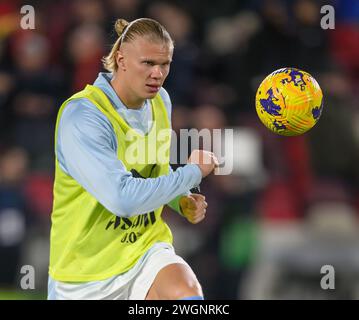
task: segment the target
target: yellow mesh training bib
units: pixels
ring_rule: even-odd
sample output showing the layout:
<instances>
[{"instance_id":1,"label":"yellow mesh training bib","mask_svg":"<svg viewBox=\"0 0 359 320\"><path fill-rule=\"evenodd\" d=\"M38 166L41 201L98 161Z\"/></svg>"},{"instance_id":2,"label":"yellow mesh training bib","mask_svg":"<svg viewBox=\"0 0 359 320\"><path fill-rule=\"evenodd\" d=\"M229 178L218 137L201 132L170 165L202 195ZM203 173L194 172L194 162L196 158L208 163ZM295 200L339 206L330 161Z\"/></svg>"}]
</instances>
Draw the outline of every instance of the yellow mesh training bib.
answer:
<instances>
[{"instance_id":1,"label":"yellow mesh training bib","mask_svg":"<svg viewBox=\"0 0 359 320\"><path fill-rule=\"evenodd\" d=\"M60 167L56 157L54 192L54 198L50 246L50 262L49 273L52 278L59 281L76 282L94 281L103 280L115 275L125 272L132 268L143 254L156 242L165 242L172 243L172 233L161 217L163 206L151 212L127 218L117 217L109 211L90 194L75 180L64 172ZM118 146L117 156L123 163L128 171L131 171L134 177L153 178L168 174L170 139L170 126L165 106L159 94L151 101L152 106L153 124L151 129L147 135L141 135L131 128L116 111L105 94L97 87L88 85L84 90L74 95L63 103L58 114L55 133L55 145L56 145L58 125L63 111L71 100L82 98L87 98L108 118L116 135Z\"/></svg>"}]
</instances>

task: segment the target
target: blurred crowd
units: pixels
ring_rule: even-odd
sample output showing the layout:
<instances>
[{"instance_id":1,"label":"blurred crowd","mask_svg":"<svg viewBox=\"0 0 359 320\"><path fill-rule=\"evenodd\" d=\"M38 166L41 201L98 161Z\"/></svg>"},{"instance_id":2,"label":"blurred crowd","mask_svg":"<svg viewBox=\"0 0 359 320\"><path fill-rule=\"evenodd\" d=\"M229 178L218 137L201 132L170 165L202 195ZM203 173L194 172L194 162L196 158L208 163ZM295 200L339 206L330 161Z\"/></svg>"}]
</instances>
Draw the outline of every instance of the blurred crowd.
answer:
<instances>
[{"instance_id":1,"label":"blurred crowd","mask_svg":"<svg viewBox=\"0 0 359 320\"><path fill-rule=\"evenodd\" d=\"M102 71L101 59L109 50L116 39L113 24L118 17L132 20L139 17L150 17L158 20L165 26L175 41L175 52L170 74L165 84L173 103L173 128L177 133L182 128L234 128L233 156L235 160L233 175L206 177L201 187L208 200L209 206L205 221L197 225L191 225L173 212L166 210L164 214L173 231L176 250L190 263L202 284L206 298L215 299L306 297L323 297L319 286L321 265L334 264L338 273L339 288L335 297L359 298L359 285L350 280L359 264L358 228L359 198L359 2L355 0L267 0L219 1L81 0L36 1L0 0L0 291L19 288L19 269L26 263L36 268L36 288L46 295L49 233L54 171L54 129L57 112L62 102L72 94L95 80L98 73ZM281 67L295 67L311 73L319 83L324 93L324 109L319 124L303 136L287 138L270 133L257 118L254 100L256 89L266 75ZM26 4L35 8L35 30L20 29L20 7ZM335 7L335 30L322 30L320 7L328 3Z\"/></svg>"}]
</instances>

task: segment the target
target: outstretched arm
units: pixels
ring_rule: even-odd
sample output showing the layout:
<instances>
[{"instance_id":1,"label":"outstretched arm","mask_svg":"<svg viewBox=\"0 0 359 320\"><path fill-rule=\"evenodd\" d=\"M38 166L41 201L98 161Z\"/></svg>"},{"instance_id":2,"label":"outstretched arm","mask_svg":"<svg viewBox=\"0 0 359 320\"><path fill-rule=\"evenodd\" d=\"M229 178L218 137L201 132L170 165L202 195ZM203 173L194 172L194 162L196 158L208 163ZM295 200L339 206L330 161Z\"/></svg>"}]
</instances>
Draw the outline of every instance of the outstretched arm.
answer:
<instances>
[{"instance_id":1,"label":"outstretched arm","mask_svg":"<svg viewBox=\"0 0 359 320\"><path fill-rule=\"evenodd\" d=\"M62 114L58 130L57 156L62 169L73 178L100 202L103 206L116 215L124 217L128 217L149 212L169 202L174 198L185 193L194 186L199 184L202 176L200 168L194 164L189 164L166 176L144 179L134 177L117 157L117 142L111 125L105 116L86 99L71 101Z\"/></svg>"}]
</instances>

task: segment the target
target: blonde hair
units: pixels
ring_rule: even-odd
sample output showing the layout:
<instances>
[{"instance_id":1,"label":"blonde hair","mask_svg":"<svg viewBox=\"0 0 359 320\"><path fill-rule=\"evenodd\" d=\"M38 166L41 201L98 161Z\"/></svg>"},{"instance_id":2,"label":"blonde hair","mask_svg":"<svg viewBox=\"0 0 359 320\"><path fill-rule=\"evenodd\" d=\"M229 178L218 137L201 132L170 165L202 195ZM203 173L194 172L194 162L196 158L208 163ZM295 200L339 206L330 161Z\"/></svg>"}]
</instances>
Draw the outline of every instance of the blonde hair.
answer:
<instances>
[{"instance_id":1,"label":"blonde hair","mask_svg":"<svg viewBox=\"0 0 359 320\"><path fill-rule=\"evenodd\" d=\"M168 32L160 23L155 20L147 18L141 18L129 22L124 19L118 19L115 23L115 30L118 36L118 38L114 44L109 54L102 59L103 65L105 69L111 72L117 71L118 67L116 59L116 53L120 48L123 43L132 41L138 36L145 36L150 37L151 40L156 41L161 41L169 44L173 46L174 42Z\"/></svg>"}]
</instances>

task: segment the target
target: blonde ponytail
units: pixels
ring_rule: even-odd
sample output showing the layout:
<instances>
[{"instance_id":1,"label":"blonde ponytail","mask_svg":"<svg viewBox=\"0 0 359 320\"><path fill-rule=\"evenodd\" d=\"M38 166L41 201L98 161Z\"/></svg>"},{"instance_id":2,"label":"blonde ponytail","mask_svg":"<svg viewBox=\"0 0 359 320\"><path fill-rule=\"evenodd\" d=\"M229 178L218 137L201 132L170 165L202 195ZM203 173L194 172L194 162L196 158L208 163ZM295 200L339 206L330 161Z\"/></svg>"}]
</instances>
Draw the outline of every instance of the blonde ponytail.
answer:
<instances>
[{"instance_id":1,"label":"blonde ponytail","mask_svg":"<svg viewBox=\"0 0 359 320\"><path fill-rule=\"evenodd\" d=\"M115 30L118 36L121 37L122 34L124 30L129 24L129 22L124 19L117 19L115 23Z\"/></svg>"}]
</instances>

